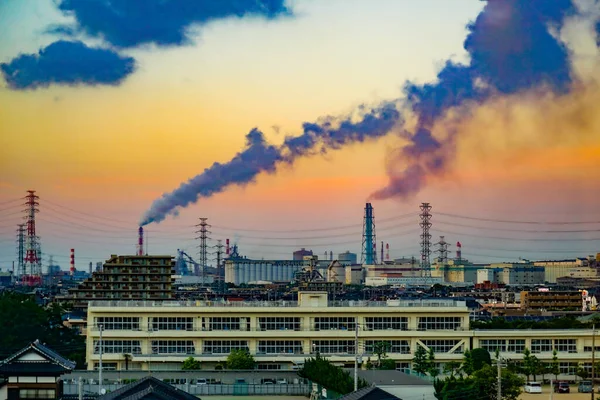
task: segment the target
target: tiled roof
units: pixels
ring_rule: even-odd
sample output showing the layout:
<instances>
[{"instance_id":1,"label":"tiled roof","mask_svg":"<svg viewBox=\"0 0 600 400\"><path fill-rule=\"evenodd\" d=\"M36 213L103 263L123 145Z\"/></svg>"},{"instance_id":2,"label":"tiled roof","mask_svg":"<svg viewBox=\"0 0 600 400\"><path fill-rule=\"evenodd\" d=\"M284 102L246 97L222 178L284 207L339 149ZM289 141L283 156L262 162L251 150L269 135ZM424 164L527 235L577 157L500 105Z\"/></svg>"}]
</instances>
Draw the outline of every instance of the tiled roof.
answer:
<instances>
[{"instance_id":1,"label":"tiled roof","mask_svg":"<svg viewBox=\"0 0 600 400\"><path fill-rule=\"evenodd\" d=\"M339 400L403 400L393 395L379 388L375 387L366 387L353 392L348 394L338 399Z\"/></svg>"},{"instance_id":2,"label":"tiled roof","mask_svg":"<svg viewBox=\"0 0 600 400\"><path fill-rule=\"evenodd\" d=\"M77 364L65 358L36 340L30 344L6 359L0 364L0 370L11 370L21 367L16 367L17 364L22 365L27 364L39 367L42 363L38 362L15 362L18 358L27 352L32 350L64 370L73 370Z\"/></svg>"},{"instance_id":3,"label":"tiled roof","mask_svg":"<svg viewBox=\"0 0 600 400\"><path fill-rule=\"evenodd\" d=\"M184 391L178 389L152 376L147 376L138 381L132 383L110 393L100 396L98 400L139 400L148 397L148 398L164 400L200 400L199 398Z\"/></svg>"}]
</instances>

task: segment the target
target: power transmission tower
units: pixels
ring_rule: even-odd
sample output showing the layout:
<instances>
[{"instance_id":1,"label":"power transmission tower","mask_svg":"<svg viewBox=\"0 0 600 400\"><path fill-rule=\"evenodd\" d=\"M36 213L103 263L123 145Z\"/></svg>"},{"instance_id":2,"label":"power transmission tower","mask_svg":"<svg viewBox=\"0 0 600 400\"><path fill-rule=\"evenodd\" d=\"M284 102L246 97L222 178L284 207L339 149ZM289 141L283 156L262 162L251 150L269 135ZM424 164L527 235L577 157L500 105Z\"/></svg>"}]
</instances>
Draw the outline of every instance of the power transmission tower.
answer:
<instances>
[{"instance_id":1,"label":"power transmission tower","mask_svg":"<svg viewBox=\"0 0 600 400\"><path fill-rule=\"evenodd\" d=\"M362 247L361 264L372 265L377 264L377 258L376 239L374 215L374 211L371 203L366 203L364 211L363 224Z\"/></svg>"},{"instance_id":2,"label":"power transmission tower","mask_svg":"<svg viewBox=\"0 0 600 400\"><path fill-rule=\"evenodd\" d=\"M195 226L200 228L195 232L200 235L195 238L200 240L199 251L199 261L201 269L202 279L203 286L206 282L206 269L208 260L207 257L207 242L209 239L208 234L211 233L208 229L211 226L206 222L208 218L203 217L199 218L200 223Z\"/></svg>"},{"instance_id":3,"label":"power transmission tower","mask_svg":"<svg viewBox=\"0 0 600 400\"><path fill-rule=\"evenodd\" d=\"M25 276L24 252L25 240L25 224L19 224L17 231L17 275L21 276Z\"/></svg>"},{"instance_id":4,"label":"power transmission tower","mask_svg":"<svg viewBox=\"0 0 600 400\"><path fill-rule=\"evenodd\" d=\"M432 207L429 203L422 203L420 207L421 212L420 217L421 221L419 226L422 228L422 232L420 236L421 240L421 275L424 277L430 277L431 275L430 265L431 243L431 235L429 230L432 225L430 221L432 216L430 212Z\"/></svg>"},{"instance_id":5,"label":"power transmission tower","mask_svg":"<svg viewBox=\"0 0 600 400\"><path fill-rule=\"evenodd\" d=\"M438 250L437 248L436 252L439 253L438 262L443 266L447 265L448 261L448 249L449 245L450 244L445 241L445 236L440 236L440 241L435 245L438 245Z\"/></svg>"}]
</instances>

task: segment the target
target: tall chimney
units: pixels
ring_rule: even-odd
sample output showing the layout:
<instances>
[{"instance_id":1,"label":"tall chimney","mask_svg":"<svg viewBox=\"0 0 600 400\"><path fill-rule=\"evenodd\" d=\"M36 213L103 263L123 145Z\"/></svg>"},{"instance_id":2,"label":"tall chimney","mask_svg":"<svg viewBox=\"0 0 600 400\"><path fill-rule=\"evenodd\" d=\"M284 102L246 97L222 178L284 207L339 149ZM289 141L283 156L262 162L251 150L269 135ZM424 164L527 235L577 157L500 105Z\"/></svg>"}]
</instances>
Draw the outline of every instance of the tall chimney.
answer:
<instances>
[{"instance_id":1,"label":"tall chimney","mask_svg":"<svg viewBox=\"0 0 600 400\"><path fill-rule=\"evenodd\" d=\"M92 275L93 271L93 263L91 262L89 262L89 274Z\"/></svg>"},{"instance_id":2,"label":"tall chimney","mask_svg":"<svg viewBox=\"0 0 600 400\"><path fill-rule=\"evenodd\" d=\"M390 260L389 249L389 243L386 243L386 260L390 261L388 260Z\"/></svg>"},{"instance_id":3,"label":"tall chimney","mask_svg":"<svg viewBox=\"0 0 600 400\"><path fill-rule=\"evenodd\" d=\"M457 246L456 254L456 258L459 260L463 259L462 258L462 246L460 242L457 242L456 246Z\"/></svg>"},{"instance_id":4,"label":"tall chimney","mask_svg":"<svg viewBox=\"0 0 600 400\"><path fill-rule=\"evenodd\" d=\"M75 270L75 250L73 249L71 249L70 262L70 276L74 276Z\"/></svg>"},{"instance_id":5,"label":"tall chimney","mask_svg":"<svg viewBox=\"0 0 600 400\"><path fill-rule=\"evenodd\" d=\"M144 244L143 246L144 238L144 234L143 227L140 226L138 230L138 238L137 255L139 256L143 256L144 254Z\"/></svg>"},{"instance_id":6,"label":"tall chimney","mask_svg":"<svg viewBox=\"0 0 600 400\"><path fill-rule=\"evenodd\" d=\"M230 241L227 237L226 242L226 255L229 256L230 254Z\"/></svg>"},{"instance_id":7,"label":"tall chimney","mask_svg":"<svg viewBox=\"0 0 600 400\"><path fill-rule=\"evenodd\" d=\"M385 242L381 241L381 247L380 251L381 255L380 260L381 260L381 264L384 264L384 243Z\"/></svg>"}]
</instances>

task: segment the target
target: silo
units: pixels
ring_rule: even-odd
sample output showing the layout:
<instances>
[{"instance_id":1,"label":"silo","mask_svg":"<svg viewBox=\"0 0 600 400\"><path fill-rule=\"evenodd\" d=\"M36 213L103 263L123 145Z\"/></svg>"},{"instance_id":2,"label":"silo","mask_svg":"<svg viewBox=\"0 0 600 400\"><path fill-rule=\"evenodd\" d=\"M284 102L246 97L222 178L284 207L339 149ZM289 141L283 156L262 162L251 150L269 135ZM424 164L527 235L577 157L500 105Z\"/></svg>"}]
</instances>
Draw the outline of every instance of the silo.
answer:
<instances>
[{"instance_id":1,"label":"silo","mask_svg":"<svg viewBox=\"0 0 600 400\"><path fill-rule=\"evenodd\" d=\"M249 281L251 282L255 282L257 281L256 276L257 264L256 262L252 262L249 269L250 271Z\"/></svg>"}]
</instances>

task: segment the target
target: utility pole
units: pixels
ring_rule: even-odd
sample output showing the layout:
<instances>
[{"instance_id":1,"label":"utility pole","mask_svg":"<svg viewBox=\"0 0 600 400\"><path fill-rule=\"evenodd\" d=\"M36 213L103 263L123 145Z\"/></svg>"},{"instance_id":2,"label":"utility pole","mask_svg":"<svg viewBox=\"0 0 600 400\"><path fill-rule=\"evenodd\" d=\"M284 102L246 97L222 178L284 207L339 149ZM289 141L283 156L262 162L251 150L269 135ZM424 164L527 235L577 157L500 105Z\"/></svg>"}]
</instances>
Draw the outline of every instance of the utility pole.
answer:
<instances>
[{"instance_id":1,"label":"utility pole","mask_svg":"<svg viewBox=\"0 0 600 400\"><path fill-rule=\"evenodd\" d=\"M359 325L357 320L355 323L355 350L354 371L354 391L356 392L358 389L358 364L359 344L358 337L359 329Z\"/></svg>"},{"instance_id":2,"label":"utility pole","mask_svg":"<svg viewBox=\"0 0 600 400\"><path fill-rule=\"evenodd\" d=\"M195 226L201 228L195 232L201 235L196 238L200 240L199 251L199 262L201 266L202 270L202 284L205 285L206 281L206 277L207 255L207 246L208 234L211 232L206 229L211 226L206 222L208 218L202 217L200 219L199 217L200 223Z\"/></svg>"},{"instance_id":3,"label":"utility pole","mask_svg":"<svg viewBox=\"0 0 600 400\"><path fill-rule=\"evenodd\" d=\"M506 366L503 359L498 355L495 361L496 362L497 370L497 400L502 400L502 391L501 387L502 379L501 375L502 371L502 368Z\"/></svg>"},{"instance_id":4,"label":"utility pole","mask_svg":"<svg viewBox=\"0 0 600 400\"><path fill-rule=\"evenodd\" d=\"M103 342L102 338L103 326L101 323L99 326L100 333L99 344L99 395L102 395L102 372L103 366L102 367L103 346Z\"/></svg>"},{"instance_id":5,"label":"utility pole","mask_svg":"<svg viewBox=\"0 0 600 400\"><path fill-rule=\"evenodd\" d=\"M592 360L591 371L592 383L591 400L594 400L595 380L595 324L593 324L592 331Z\"/></svg>"}]
</instances>

